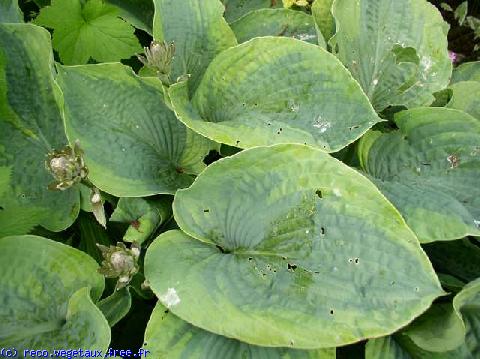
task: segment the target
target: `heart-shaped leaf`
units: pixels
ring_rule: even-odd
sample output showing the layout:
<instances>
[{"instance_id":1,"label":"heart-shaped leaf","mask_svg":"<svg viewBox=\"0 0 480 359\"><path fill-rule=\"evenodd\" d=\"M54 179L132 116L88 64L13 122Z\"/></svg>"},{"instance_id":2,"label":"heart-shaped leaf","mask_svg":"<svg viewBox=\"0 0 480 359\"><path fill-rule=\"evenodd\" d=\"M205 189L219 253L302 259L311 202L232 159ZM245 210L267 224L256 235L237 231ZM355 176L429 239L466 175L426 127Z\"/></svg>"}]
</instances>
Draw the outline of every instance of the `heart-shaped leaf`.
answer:
<instances>
[{"instance_id":1,"label":"heart-shaped leaf","mask_svg":"<svg viewBox=\"0 0 480 359\"><path fill-rule=\"evenodd\" d=\"M263 37L254 39L223 52L211 63L191 101L189 103L186 83L179 83L172 86L170 92L175 112L182 122L197 132L218 142L242 148L281 143L289 143L310 144L332 152L337 151L357 139L369 128L380 121L363 92L357 83L334 56L317 46L291 38L277 37Z\"/></svg>"},{"instance_id":2,"label":"heart-shaped leaf","mask_svg":"<svg viewBox=\"0 0 480 359\"><path fill-rule=\"evenodd\" d=\"M419 108L398 113L395 117L395 122L400 129L389 133L371 132L360 141L359 150L361 166L368 174L377 179L376 183L382 191L400 211L411 228L415 231L421 242L458 239L470 235L480 235L480 121L461 111L442 108Z\"/></svg>"},{"instance_id":3,"label":"heart-shaped leaf","mask_svg":"<svg viewBox=\"0 0 480 359\"><path fill-rule=\"evenodd\" d=\"M166 232L156 239L149 248L145 260L145 275L156 295L174 314L198 327L252 344L267 346L284 346L307 349L337 346L393 332L423 312L442 291L431 265L415 237L396 210L366 178L320 150L301 145L277 145L250 149L210 165L189 189L178 191L174 201L174 216L182 231Z\"/></svg>"},{"instance_id":4,"label":"heart-shaped leaf","mask_svg":"<svg viewBox=\"0 0 480 359\"><path fill-rule=\"evenodd\" d=\"M175 42L175 54L171 76L173 83L179 77L187 74L191 76L190 86L192 90L196 88L207 66L218 53L237 44L235 36L223 17L224 8L220 0L154 0L155 10L153 29L154 40L160 41Z\"/></svg>"},{"instance_id":5,"label":"heart-shaped leaf","mask_svg":"<svg viewBox=\"0 0 480 359\"><path fill-rule=\"evenodd\" d=\"M211 142L187 129L162 100L164 96L161 82L155 78L139 78L127 67L120 64L100 64L83 66L67 67L59 66L59 76L58 81L64 94L66 128L68 137L73 141L80 140L89 173L89 178L97 187L106 192L118 196L145 196L161 193L174 193L176 189L190 185L193 180L192 174L196 174L205 167L203 159L212 147Z\"/></svg>"},{"instance_id":6,"label":"heart-shaped leaf","mask_svg":"<svg viewBox=\"0 0 480 359\"><path fill-rule=\"evenodd\" d=\"M58 101L58 92L53 80L53 59L49 33L42 28L29 24L0 24L0 166L9 171L9 188L0 198L0 204L3 208L0 215L17 223L24 222L26 226L13 226L6 234L24 234L33 226L39 224L52 231L60 231L70 226L78 215L80 198L77 185L64 191L51 191L46 188L55 180L45 167L45 162L49 153L64 148L67 143Z\"/></svg>"},{"instance_id":7,"label":"heart-shaped leaf","mask_svg":"<svg viewBox=\"0 0 480 359\"><path fill-rule=\"evenodd\" d=\"M13 346L22 353L26 349L36 349L49 350L63 348L83 348L105 350L110 343L110 330L107 322L102 314L92 301L97 301L104 289L104 279L97 271L98 265L92 258L80 251L57 242L36 236L13 236L0 238L0 323L0 345Z\"/></svg>"},{"instance_id":8,"label":"heart-shaped leaf","mask_svg":"<svg viewBox=\"0 0 480 359\"><path fill-rule=\"evenodd\" d=\"M358 81L378 111L382 110L391 105L403 105L407 107L414 107L431 104L434 99L432 94L444 88L449 82L452 70L452 66L447 49L447 38L448 26L444 21L436 8L425 0L381 0L377 1L363 0L336 0L332 6L338 33L332 38L332 47L336 50L337 55Z\"/></svg>"},{"instance_id":9,"label":"heart-shaped leaf","mask_svg":"<svg viewBox=\"0 0 480 359\"><path fill-rule=\"evenodd\" d=\"M166 357L170 359L187 358L255 359L259 358L272 359L335 359L335 348L312 350L300 350L285 348L270 348L251 345L203 330L188 323L175 316L165 307L158 302L148 322L145 334L144 349L149 351L155 358Z\"/></svg>"},{"instance_id":10,"label":"heart-shaped leaf","mask_svg":"<svg viewBox=\"0 0 480 359\"><path fill-rule=\"evenodd\" d=\"M268 36L282 36L296 38L300 40L319 45L324 48L326 47L325 41L321 33L317 33L315 22L312 16L303 12L286 9L261 9L251 12L234 22L230 24L240 44L255 37Z\"/></svg>"}]
</instances>

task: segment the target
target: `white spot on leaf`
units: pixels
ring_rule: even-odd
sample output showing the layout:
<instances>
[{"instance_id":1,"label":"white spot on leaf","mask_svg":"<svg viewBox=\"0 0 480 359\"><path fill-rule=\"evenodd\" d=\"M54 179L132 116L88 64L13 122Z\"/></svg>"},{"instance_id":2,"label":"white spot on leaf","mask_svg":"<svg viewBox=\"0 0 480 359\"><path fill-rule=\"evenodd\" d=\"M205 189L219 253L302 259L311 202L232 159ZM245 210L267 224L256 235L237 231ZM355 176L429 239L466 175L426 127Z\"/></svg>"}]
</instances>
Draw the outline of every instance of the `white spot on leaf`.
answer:
<instances>
[{"instance_id":1,"label":"white spot on leaf","mask_svg":"<svg viewBox=\"0 0 480 359\"><path fill-rule=\"evenodd\" d=\"M333 190L333 194L337 197L342 197L341 191L337 188L334 188Z\"/></svg>"},{"instance_id":2,"label":"white spot on leaf","mask_svg":"<svg viewBox=\"0 0 480 359\"><path fill-rule=\"evenodd\" d=\"M170 308L180 303L180 299L175 289L173 288L168 288L167 292L163 295L159 295L159 300L168 308Z\"/></svg>"}]
</instances>

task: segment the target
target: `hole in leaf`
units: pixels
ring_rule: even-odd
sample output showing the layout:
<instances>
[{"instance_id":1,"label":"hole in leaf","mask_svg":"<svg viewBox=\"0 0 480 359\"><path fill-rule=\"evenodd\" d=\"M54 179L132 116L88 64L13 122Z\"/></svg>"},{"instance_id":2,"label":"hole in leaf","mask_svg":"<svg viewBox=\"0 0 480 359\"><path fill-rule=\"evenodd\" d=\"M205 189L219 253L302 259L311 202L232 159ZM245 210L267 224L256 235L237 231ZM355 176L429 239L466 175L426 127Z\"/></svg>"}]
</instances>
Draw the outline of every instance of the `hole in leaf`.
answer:
<instances>
[{"instance_id":1,"label":"hole in leaf","mask_svg":"<svg viewBox=\"0 0 480 359\"><path fill-rule=\"evenodd\" d=\"M324 235L325 235L325 229L326 228L322 227L319 229L321 230L321 234Z\"/></svg>"},{"instance_id":2,"label":"hole in leaf","mask_svg":"<svg viewBox=\"0 0 480 359\"><path fill-rule=\"evenodd\" d=\"M295 270L297 269L297 265L293 264L287 263L288 270L296 271Z\"/></svg>"},{"instance_id":3,"label":"hole in leaf","mask_svg":"<svg viewBox=\"0 0 480 359\"><path fill-rule=\"evenodd\" d=\"M230 253L231 252L225 249L219 245L216 245L217 249L219 249L220 252L226 254Z\"/></svg>"},{"instance_id":4,"label":"hole in leaf","mask_svg":"<svg viewBox=\"0 0 480 359\"><path fill-rule=\"evenodd\" d=\"M358 264L359 262L359 258L355 258L354 261L355 264Z\"/></svg>"},{"instance_id":5,"label":"hole in leaf","mask_svg":"<svg viewBox=\"0 0 480 359\"><path fill-rule=\"evenodd\" d=\"M321 190L316 190L315 193L319 198L323 198L323 195Z\"/></svg>"},{"instance_id":6,"label":"hole in leaf","mask_svg":"<svg viewBox=\"0 0 480 359\"><path fill-rule=\"evenodd\" d=\"M211 211L208 209L204 209L203 211L204 213L208 213Z\"/></svg>"},{"instance_id":7,"label":"hole in leaf","mask_svg":"<svg viewBox=\"0 0 480 359\"><path fill-rule=\"evenodd\" d=\"M330 309L330 314L333 315L334 315L334 310L332 309Z\"/></svg>"}]
</instances>

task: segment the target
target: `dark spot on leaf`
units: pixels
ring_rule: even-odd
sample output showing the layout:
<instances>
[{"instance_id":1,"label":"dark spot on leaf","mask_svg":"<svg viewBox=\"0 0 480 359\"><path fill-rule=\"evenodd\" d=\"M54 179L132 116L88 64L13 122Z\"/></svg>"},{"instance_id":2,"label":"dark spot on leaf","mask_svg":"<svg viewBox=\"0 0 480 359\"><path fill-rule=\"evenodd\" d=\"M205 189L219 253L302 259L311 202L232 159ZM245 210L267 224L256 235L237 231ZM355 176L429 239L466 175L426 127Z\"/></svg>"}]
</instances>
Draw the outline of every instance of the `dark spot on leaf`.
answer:
<instances>
[{"instance_id":1,"label":"dark spot on leaf","mask_svg":"<svg viewBox=\"0 0 480 359\"><path fill-rule=\"evenodd\" d=\"M240 142L240 140L237 140L236 143L237 146Z\"/></svg>"},{"instance_id":2,"label":"dark spot on leaf","mask_svg":"<svg viewBox=\"0 0 480 359\"><path fill-rule=\"evenodd\" d=\"M320 190L316 190L315 194L320 198L323 198L322 191Z\"/></svg>"},{"instance_id":3,"label":"dark spot on leaf","mask_svg":"<svg viewBox=\"0 0 480 359\"><path fill-rule=\"evenodd\" d=\"M176 167L176 169L175 169L177 173L182 174L180 173L184 173L184 169L180 167Z\"/></svg>"},{"instance_id":4,"label":"dark spot on leaf","mask_svg":"<svg viewBox=\"0 0 480 359\"><path fill-rule=\"evenodd\" d=\"M165 314L168 314L169 312L168 308L167 310L164 311Z\"/></svg>"},{"instance_id":5,"label":"dark spot on leaf","mask_svg":"<svg viewBox=\"0 0 480 359\"><path fill-rule=\"evenodd\" d=\"M297 265L293 264L287 263L288 270L290 270L295 271L297 267Z\"/></svg>"},{"instance_id":6,"label":"dark spot on leaf","mask_svg":"<svg viewBox=\"0 0 480 359\"><path fill-rule=\"evenodd\" d=\"M211 211L208 209L204 209L203 211L204 213L208 213Z\"/></svg>"},{"instance_id":7,"label":"dark spot on leaf","mask_svg":"<svg viewBox=\"0 0 480 359\"><path fill-rule=\"evenodd\" d=\"M333 315L334 315L334 310L332 309L330 309L330 314Z\"/></svg>"},{"instance_id":8,"label":"dark spot on leaf","mask_svg":"<svg viewBox=\"0 0 480 359\"><path fill-rule=\"evenodd\" d=\"M219 245L216 245L217 249L222 253L226 254L230 253L230 252Z\"/></svg>"},{"instance_id":9,"label":"dark spot on leaf","mask_svg":"<svg viewBox=\"0 0 480 359\"><path fill-rule=\"evenodd\" d=\"M326 228L322 227L319 229L321 230L321 234L324 235L325 235L325 229Z\"/></svg>"},{"instance_id":10,"label":"dark spot on leaf","mask_svg":"<svg viewBox=\"0 0 480 359\"><path fill-rule=\"evenodd\" d=\"M349 126L349 130L351 130L356 129L360 127L359 125L355 125L350 127Z\"/></svg>"},{"instance_id":11,"label":"dark spot on leaf","mask_svg":"<svg viewBox=\"0 0 480 359\"><path fill-rule=\"evenodd\" d=\"M248 257L248 261L252 261L254 259L252 257Z\"/></svg>"},{"instance_id":12,"label":"dark spot on leaf","mask_svg":"<svg viewBox=\"0 0 480 359\"><path fill-rule=\"evenodd\" d=\"M130 223L132 227L134 227L137 231L139 228L141 223L137 220L135 220Z\"/></svg>"},{"instance_id":13,"label":"dark spot on leaf","mask_svg":"<svg viewBox=\"0 0 480 359\"><path fill-rule=\"evenodd\" d=\"M355 264L358 264L359 262L359 258L355 258L354 260Z\"/></svg>"}]
</instances>

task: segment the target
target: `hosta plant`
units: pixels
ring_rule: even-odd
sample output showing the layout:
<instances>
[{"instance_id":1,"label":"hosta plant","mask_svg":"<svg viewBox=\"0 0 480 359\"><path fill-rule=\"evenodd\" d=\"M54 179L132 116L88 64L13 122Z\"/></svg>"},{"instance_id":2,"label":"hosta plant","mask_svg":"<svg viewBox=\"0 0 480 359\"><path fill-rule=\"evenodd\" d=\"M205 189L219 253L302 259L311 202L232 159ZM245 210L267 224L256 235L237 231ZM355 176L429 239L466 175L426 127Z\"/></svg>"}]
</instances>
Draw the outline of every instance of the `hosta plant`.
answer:
<instances>
[{"instance_id":1,"label":"hosta plant","mask_svg":"<svg viewBox=\"0 0 480 359\"><path fill-rule=\"evenodd\" d=\"M25 349L131 350L130 357L140 349L151 358L417 358L478 358L480 354L480 109L480 65L475 61L454 67L448 51L448 26L435 6L425 0L317 0L313 1L227 0L38 0L32 1L0 0L0 348L15 348L22 357Z\"/></svg>"}]
</instances>

